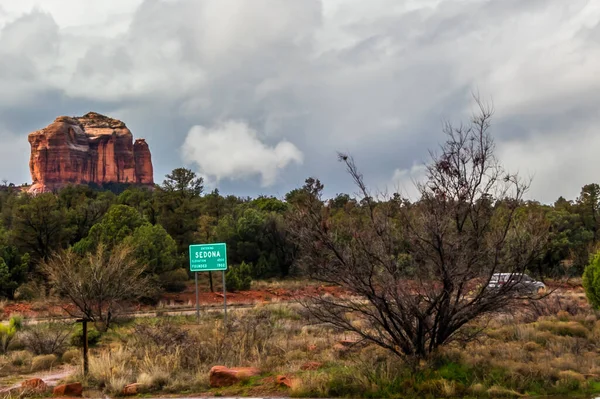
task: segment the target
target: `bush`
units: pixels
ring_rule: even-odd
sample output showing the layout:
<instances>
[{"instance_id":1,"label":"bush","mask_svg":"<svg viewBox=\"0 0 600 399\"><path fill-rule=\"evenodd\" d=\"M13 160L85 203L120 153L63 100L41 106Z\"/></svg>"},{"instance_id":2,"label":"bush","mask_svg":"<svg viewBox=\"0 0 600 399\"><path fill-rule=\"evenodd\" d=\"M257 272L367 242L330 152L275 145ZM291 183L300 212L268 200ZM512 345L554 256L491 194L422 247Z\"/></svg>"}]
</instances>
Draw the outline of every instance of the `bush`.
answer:
<instances>
[{"instance_id":1,"label":"bush","mask_svg":"<svg viewBox=\"0 0 600 399\"><path fill-rule=\"evenodd\" d=\"M226 285L227 291L233 292L238 291L245 290L249 290L251 285L252 279L252 270L251 265L242 262L242 264L231 267L226 273Z\"/></svg>"},{"instance_id":2,"label":"bush","mask_svg":"<svg viewBox=\"0 0 600 399\"><path fill-rule=\"evenodd\" d=\"M24 347L37 355L42 355L55 354L60 355L65 351L68 340L71 334L71 330L63 324L55 323L49 323L45 324L40 324L31 326L21 332L19 338Z\"/></svg>"},{"instance_id":3,"label":"bush","mask_svg":"<svg viewBox=\"0 0 600 399\"><path fill-rule=\"evenodd\" d=\"M589 265L584 270L582 282L588 299L590 303L594 308L599 309L600 307L600 252L597 252L593 257Z\"/></svg>"},{"instance_id":4,"label":"bush","mask_svg":"<svg viewBox=\"0 0 600 399\"><path fill-rule=\"evenodd\" d=\"M83 326L80 324L78 324L70 339L70 345L78 347L83 347ZM94 346L98 343L100 339L102 334L94 328L88 325L88 346Z\"/></svg>"},{"instance_id":5,"label":"bush","mask_svg":"<svg viewBox=\"0 0 600 399\"><path fill-rule=\"evenodd\" d=\"M186 283L189 279L188 273L185 268L181 268L174 270L163 273L159 276L160 285L168 292L182 292L186 287Z\"/></svg>"},{"instance_id":6,"label":"bush","mask_svg":"<svg viewBox=\"0 0 600 399\"><path fill-rule=\"evenodd\" d=\"M46 355L40 355L33 358L31 367L32 371L47 370L51 368L56 364L58 359L56 355L52 354L48 354Z\"/></svg>"},{"instance_id":7,"label":"bush","mask_svg":"<svg viewBox=\"0 0 600 399\"><path fill-rule=\"evenodd\" d=\"M40 298L45 291L40 285L37 281L32 281L23 284L16 289L15 295L15 299L26 301L31 301Z\"/></svg>"}]
</instances>

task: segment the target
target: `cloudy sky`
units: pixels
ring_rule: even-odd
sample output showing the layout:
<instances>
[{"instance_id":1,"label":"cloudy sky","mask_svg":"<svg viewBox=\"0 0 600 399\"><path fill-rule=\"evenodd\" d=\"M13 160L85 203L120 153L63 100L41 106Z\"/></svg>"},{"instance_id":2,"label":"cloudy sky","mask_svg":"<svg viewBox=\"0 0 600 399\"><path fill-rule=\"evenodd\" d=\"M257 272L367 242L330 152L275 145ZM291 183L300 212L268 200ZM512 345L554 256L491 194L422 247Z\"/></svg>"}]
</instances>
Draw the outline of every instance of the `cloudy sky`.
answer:
<instances>
[{"instance_id":1,"label":"cloudy sky","mask_svg":"<svg viewBox=\"0 0 600 399\"><path fill-rule=\"evenodd\" d=\"M270 194L280 196L301 185L307 176L317 176L325 184L328 195L355 190L336 158L336 151L351 152L372 187L400 189L411 195L412 179L420 177L420 167L442 138L441 122L466 120L473 110L472 91L492 100L496 111L493 130L499 156L508 168L534 178L530 196L551 203L560 195L574 200L583 184L600 181L600 1L590 0L53 0L0 0L0 176L16 183L29 182L27 133L47 125L58 115L80 115L93 110L125 121L136 137L145 137L151 147L157 183L173 168L186 165L205 177L209 186L240 195Z\"/></svg>"}]
</instances>

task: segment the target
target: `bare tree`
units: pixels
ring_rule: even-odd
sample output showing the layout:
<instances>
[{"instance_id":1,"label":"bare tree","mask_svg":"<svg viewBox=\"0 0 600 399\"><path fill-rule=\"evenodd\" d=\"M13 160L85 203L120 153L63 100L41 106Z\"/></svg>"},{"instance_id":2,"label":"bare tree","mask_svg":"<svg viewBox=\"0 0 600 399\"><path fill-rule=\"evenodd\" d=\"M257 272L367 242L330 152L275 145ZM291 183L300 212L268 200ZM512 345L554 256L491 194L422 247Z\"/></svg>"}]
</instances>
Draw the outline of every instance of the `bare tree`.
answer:
<instances>
[{"instance_id":1,"label":"bare tree","mask_svg":"<svg viewBox=\"0 0 600 399\"><path fill-rule=\"evenodd\" d=\"M144 265L138 263L132 255L132 249L125 245L119 245L110 251L106 251L103 245L99 244L96 252L83 257L79 256L71 249L55 254L42 266L47 275L51 284L58 294L69 299L74 307L66 307L65 310L74 317L83 317L97 323L101 329L105 330L109 328L111 323L123 308L123 304L129 301L133 301L150 294L152 288L149 278L144 275Z\"/></svg>"},{"instance_id":2,"label":"bare tree","mask_svg":"<svg viewBox=\"0 0 600 399\"><path fill-rule=\"evenodd\" d=\"M431 153L432 160L426 167L427 181L417 184L421 197L414 205L397 195L387 201L374 200L352 158L340 153L340 158L359 189L361 205L332 217L330 208L322 204L319 191L303 197L293 218L293 231L301 248L302 264L310 276L319 281L339 285L355 295L350 299L316 295L304 303L315 318L353 332L401 356L424 357L443 344L457 338L470 339L465 324L486 315L501 311L530 295L522 290L522 275L534 262L545 243L548 228L541 215L526 207L522 198L529 185L516 176L506 173L493 155L494 145L489 132L492 110L478 101L479 111L469 124L456 127L448 123L443 127L447 140L442 146L439 154ZM499 272L511 274L509 281L498 289L487 288L492 275Z\"/></svg>"}]
</instances>

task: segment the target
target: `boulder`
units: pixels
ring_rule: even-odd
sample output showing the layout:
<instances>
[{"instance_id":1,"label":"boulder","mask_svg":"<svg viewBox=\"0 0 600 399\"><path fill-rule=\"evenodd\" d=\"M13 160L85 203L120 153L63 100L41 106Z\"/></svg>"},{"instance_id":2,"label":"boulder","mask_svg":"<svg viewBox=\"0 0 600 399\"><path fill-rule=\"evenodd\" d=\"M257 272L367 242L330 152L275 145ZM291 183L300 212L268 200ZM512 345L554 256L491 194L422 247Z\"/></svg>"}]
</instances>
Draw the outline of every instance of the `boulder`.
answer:
<instances>
[{"instance_id":1,"label":"boulder","mask_svg":"<svg viewBox=\"0 0 600 399\"><path fill-rule=\"evenodd\" d=\"M123 388L122 393L123 396L128 396L137 395L141 390L143 386L141 383L134 383L127 385Z\"/></svg>"},{"instance_id":2,"label":"boulder","mask_svg":"<svg viewBox=\"0 0 600 399\"><path fill-rule=\"evenodd\" d=\"M54 190L69 184L95 184L100 186L109 183L129 183L153 186L153 171L151 157L148 146L144 140L138 139L134 144L132 133L123 122L91 111L82 117L69 117L63 116L56 118L54 122L42 129L29 134L28 139L31 147L30 170L33 183L28 192L35 194Z\"/></svg>"},{"instance_id":3,"label":"boulder","mask_svg":"<svg viewBox=\"0 0 600 399\"><path fill-rule=\"evenodd\" d=\"M42 393L46 391L48 387L47 385L42 379L38 378L32 378L21 383L21 388L28 391L38 393Z\"/></svg>"},{"instance_id":4,"label":"boulder","mask_svg":"<svg viewBox=\"0 0 600 399\"><path fill-rule=\"evenodd\" d=\"M81 383L72 383L66 384L56 386L53 391L53 395L58 397L62 396L75 397L81 397L83 393L83 388Z\"/></svg>"},{"instance_id":5,"label":"boulder","mask_svg":"<svg viewBox=\"0 0 600 399\"><path fill-rule=\"evenodd\" d=\"M278 385L285 386L289 388L293 387L292 386L292 380L286 376L282 375L278 375L276 378L276 382Z\"/></svg>"},{"instance_id":6,"label":"boulder","mask_svg":"<svg viewBox=\"0 0 600 399\"><path fill-rule=\"evenodd\" d=\"M244 367L228 368L224 366L215 366L210 369L209 375L210 387L221 387L230 386L238 383L251 377L260 375L261 373L259 369L252 367Z\"/></svg>"},{"instance_id":7,"label":"boulder","mask_svg":"<svg viewBox=\"0 0 600 399\"><path fill-rule=\"evenodd\" d=\"M314 361L312 361L304 364L300 367L302 371L303 370L317 370L323 367L323 363Z\"/></svg>"}]
</instances>

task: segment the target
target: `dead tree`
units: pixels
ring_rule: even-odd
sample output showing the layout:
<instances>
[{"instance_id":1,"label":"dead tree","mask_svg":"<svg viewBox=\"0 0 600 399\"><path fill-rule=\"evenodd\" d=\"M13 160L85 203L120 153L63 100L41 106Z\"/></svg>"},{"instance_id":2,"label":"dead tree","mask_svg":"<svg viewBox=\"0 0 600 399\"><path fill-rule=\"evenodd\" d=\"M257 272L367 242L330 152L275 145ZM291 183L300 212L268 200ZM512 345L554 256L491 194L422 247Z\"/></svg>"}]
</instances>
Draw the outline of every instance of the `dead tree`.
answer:
<instances>
[{"instance_id":1,"label":"dead tree","mask_svg":"<svg viewBox=\"0 0 600 399\"><path fill-rule=\"evenodd\" d=\"M304 302L311 314L319 320L356 333L363 338L402 356L424 357L449 341L460 338L469 339L471 330L464 328L468 323L483 316L504 310L530 295L522 290L521 275L531 267L545 244L548 227L540 214L526 207L522 199L529 185L515 175L506 173L494 156L494 144L489 132L492 111L478 101L479 111L469 124L456 127L448 123L443 127L447 140L441 147L439 154L432 152L425 182L417 185L421 198L412 204L397 195L386 201L374 200L352 158L346 155L339 154L361 195L360 206L336 215L321 200L319 191L304 196L292 218L292 230L300 247L301 265L310 277L322 282L338 285L352 293L352 297L339 298L317 295ZM496 290L487 287L494 273L512 273L509 281Z\"/></svg>"},{"instance_id":2,"label":"dead tree","mask_svg":"<svg viewBox=\"0 0 600 399\"><path fill-rule=\"evenodd\" d=\"M84 318L96 323L97 327L103 331L108 329L116 316L123 310L122 304L138 300L146 295L151 295L153 289L151 282L147 276L143 276L145 266L137 262L133 255L131 247L124 245L118 245L110 251L105 250L103 245L99 244L95 252L82 257L77 254L71 249L56 253L46 262L42 266L54 290L60 295L69 300L71 306L67 306L63 309L73 317Z\"/></svg>"}]
</instances>

